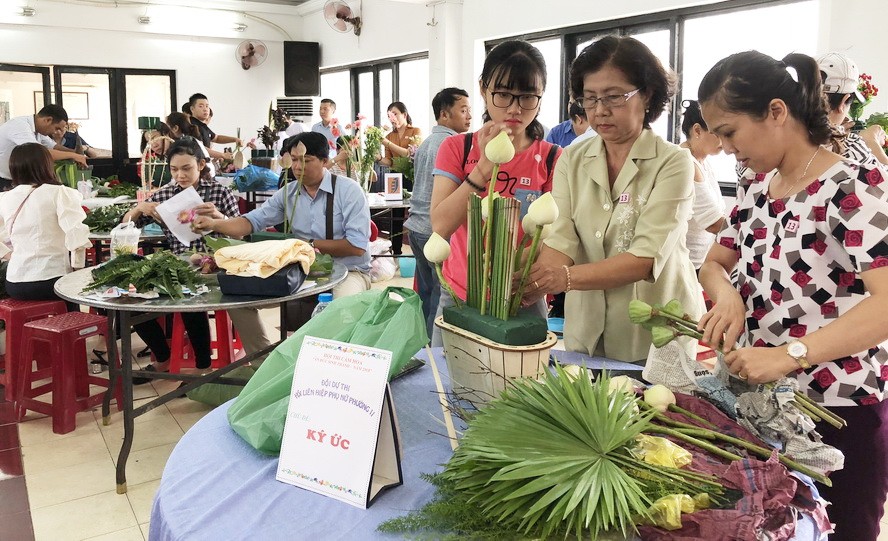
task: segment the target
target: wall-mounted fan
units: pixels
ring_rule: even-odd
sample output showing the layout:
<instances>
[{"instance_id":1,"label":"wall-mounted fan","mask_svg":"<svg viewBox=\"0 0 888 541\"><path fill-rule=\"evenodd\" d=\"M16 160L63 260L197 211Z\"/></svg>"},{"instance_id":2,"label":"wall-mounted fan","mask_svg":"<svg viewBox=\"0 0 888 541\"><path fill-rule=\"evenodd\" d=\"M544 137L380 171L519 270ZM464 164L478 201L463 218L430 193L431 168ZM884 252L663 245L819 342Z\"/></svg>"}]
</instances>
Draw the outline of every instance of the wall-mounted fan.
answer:
<instances>
[{"instance_id":1,"label":"wall-mounted fan","mask_svg":"<svg viewBox=\"0 0 888 541\"><path fill-rule=\"evenodd\" d=\"M362 25L361 17L355 14L351 7L346 2L339 0L328 0L324 7L324 16L329 26L338 32L345 33L352 29L356 36L360 36Z\"/></svg>"},{"instance_id":2,"label":"wall-mounted fan","mask_svg":"<svg viewBox=\"0 0 888 541\"><path fill-rule=\"evenodd\" d=\"M267 47L263 42L256 40L248 40L240 43L235 52L235 58L244 70L248 70L252 67L257 66L264 62L267 57L268 51Z\"/></svg>"}]
</instances>

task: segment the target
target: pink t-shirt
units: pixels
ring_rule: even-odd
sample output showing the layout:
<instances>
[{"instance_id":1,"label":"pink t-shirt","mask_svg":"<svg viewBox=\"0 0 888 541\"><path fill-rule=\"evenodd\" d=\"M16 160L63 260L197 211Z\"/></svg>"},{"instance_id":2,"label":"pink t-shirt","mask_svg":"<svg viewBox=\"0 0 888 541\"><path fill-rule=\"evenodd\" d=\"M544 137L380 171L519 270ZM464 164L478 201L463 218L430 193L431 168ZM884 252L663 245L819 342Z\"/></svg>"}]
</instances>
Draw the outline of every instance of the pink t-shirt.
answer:
<instances>
[{"instance_id":1,"label":"pink t-shirt","mask_svg":"<svg viewBox=\"0 0 888 541\"><path fill-rule=\"evenodd\" d=\"M543 193L552 190L552 170L547 170L547 160L552 144L542 140L535 140L528 149L515 155L512 161L501 165L497 179L496 190L504 197L511 197L521 201L521 217L525 214L530 203ZM461 134L448 137L441 145L437 155L434 174L447 177L460 185L478 163L480 155L478 145L477 132L473 136L473 143L464 167L463 162L465 143L465 135ZM451 256L443 263L443 274L460 298L466 299L467 269L467 225L463 222L450 238ZM561 148L556 148L556 156L551 169L561 153ZM519 238L523 236L523 231L519 231ZM487 195L486 190L478 196Z\"/></svg>"}]
</instances>

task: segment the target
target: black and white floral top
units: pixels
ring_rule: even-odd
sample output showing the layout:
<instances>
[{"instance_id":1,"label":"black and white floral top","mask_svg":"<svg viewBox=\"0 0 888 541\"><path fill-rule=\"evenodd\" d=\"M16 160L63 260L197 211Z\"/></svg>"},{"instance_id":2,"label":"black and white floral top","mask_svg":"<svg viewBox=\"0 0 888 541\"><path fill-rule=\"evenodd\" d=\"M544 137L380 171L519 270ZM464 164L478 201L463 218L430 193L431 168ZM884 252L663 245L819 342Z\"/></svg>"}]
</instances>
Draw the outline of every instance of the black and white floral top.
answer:
<instances>
[{"instance_id":1,"label":"black and white floral top","mask_svg":"<svg viewBox=\"0 0 888 541\"><path fill-rule=\"evenodd\" d=\"M725 228L718 236L717 242L738 252L739 290L747 308L745 343L756 346L780 346L817 330L848 311L867 295L859 274L873 268L888 266L888 183L879 168L862 167L850 161L841 161L797 194L785 199L771 200L767 194L772 174L756 174L751 171L739 182L736 204ZM880 344L857 354L814 366L798 373L800 389L818 403L833 406L867 405L883 400L888 372L888 344Z\"/></svg>"}]
</instances>

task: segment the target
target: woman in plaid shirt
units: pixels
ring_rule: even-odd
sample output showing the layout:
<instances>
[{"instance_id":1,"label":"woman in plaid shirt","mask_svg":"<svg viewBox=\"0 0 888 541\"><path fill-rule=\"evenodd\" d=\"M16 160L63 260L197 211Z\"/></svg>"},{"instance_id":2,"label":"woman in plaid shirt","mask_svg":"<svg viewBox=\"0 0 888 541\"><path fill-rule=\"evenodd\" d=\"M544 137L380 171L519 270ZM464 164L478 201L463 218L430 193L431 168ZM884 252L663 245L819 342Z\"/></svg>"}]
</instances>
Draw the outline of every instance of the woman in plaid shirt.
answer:
<instances>
[{"instance_id":1,"label":"woman in plaid shirt","mask_svg":"<svg viewBox=\"0 0 888 541\"><path fill-rule=\"evenodd\" d=\"M239 216L237 201L229 189L215 182L210 175L205 155L197 140L189 136L184 136L172 144L167 153L173 181L156 192L145 201L138 204L123 217L123 221L132 220L141 228L153 221L159 224L163 230L172 252L179 254L192 250L207 252L207 247L202 237L187 245L179 241L170 231L160 218L156 209L158 205L186 189L193 187L205 203L195 209L198 214L220 219ZM182 312L181 316L196 356L196 368L201 369L209 368L211 364L210 334L207 314L203 312ZM145 368L149 371L168 371L170 352L163 330L155 319L133 327L154 354L155 363ZM270 343L255 310L230 310L229 314L237 327L249 327L239 334L259 338L254 340L256 349L245 343L246 352L264 347ZM136 384L147 383L149 379L133 378Z\"/></svg>"}]
</instances>

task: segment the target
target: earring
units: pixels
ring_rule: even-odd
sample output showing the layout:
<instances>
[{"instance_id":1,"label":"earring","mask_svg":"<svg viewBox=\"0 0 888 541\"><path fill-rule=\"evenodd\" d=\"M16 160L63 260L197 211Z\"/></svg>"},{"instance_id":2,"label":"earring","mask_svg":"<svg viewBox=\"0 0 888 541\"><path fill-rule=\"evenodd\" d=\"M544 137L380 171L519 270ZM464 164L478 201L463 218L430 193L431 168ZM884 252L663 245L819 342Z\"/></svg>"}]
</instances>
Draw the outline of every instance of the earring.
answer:
<instances>
[{"instance_id":1,"label":"earring","mask_svg":"<svg viewBox=\"0 0 888 541\"><path fill-rule=\"evenodd\" d=\"M647 113L651 110L648 108L647 108L645 109L645 113Z\"/></svg>"}]
</instances>

